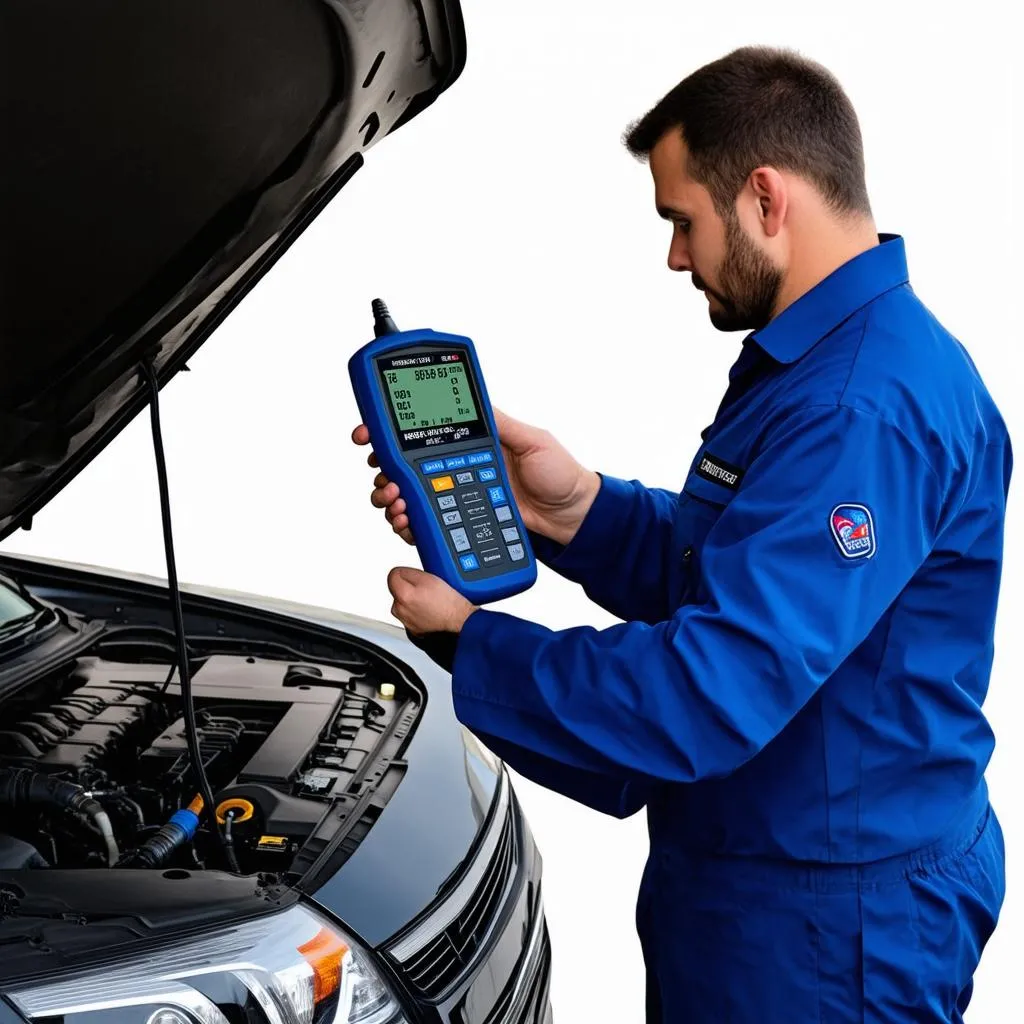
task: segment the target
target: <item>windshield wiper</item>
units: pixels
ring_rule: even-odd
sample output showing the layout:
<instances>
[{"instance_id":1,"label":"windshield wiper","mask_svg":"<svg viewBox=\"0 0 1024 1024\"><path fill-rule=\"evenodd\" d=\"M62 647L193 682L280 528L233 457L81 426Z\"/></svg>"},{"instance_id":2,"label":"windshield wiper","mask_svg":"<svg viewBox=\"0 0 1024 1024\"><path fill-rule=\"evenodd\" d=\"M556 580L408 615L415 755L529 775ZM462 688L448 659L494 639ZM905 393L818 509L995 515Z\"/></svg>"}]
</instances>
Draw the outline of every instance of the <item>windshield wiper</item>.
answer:
<instances>
[{"instance_id":1,"label":"windshield wiper","mask_svg":"<svg viewBox=\"0 0 1024 1024\"><path fill-rule=\"evenodd\" d=\"M12 643L24 641L33 637L59 621L58 614L48 607L40 607L25 615L9 620L0 626L0 647L5 647Z\"/></svg>"}]
</instances>

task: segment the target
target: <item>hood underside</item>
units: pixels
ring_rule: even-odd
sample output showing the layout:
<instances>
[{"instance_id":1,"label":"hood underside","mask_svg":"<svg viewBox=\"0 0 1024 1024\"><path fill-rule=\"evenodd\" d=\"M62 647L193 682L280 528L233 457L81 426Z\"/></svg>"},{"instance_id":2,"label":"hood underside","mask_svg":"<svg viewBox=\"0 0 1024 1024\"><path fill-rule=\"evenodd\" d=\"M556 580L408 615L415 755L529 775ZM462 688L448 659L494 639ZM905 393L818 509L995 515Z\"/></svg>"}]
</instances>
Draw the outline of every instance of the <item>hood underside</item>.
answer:
<instances>
[{"instance_id":1,"label":"hood underside","mask_svg":"<svg viewBox=\"0 0 1024 1024\"><path fill-rule=\"evenodd\" d=\"M458 77L465 60L465 45L459 0L192 0L140 5L129 0L8 0L0 8L0 130L6 158L0 163L0 252L0 540L22 526L144 408L147 401L139 366L151 359L161 386L175 373L357 169L367 148L424 109Z\"/></svg>"}]
</instances>

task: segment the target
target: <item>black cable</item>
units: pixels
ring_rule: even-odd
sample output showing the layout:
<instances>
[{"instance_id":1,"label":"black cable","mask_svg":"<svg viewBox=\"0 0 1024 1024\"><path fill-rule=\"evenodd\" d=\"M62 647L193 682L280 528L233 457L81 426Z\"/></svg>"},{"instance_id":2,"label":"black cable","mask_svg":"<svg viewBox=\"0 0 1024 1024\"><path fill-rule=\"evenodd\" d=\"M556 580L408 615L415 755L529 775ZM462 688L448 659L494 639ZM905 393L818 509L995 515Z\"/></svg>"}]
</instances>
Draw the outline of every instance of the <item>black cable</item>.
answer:
<instances>
[{"instance_id":1,"label":"black cable","mask_svg":"<svg viewBox=\"0 0 1024 1024\"><path fill-rule=\"evenodd\" d=\"M159 386L151 360L143 363L143 372L149 386L152 433L157 469L169 590L176 637L179 675L187 747L208 823L224 854L225 862L230 865L232 858L218 824L213 794L203 764L199 742L188 657L180 590L176 571L170 510L169 490L159 414Z\"/></svg>"},{"instance_id":2,"label":"black cable","mask_svg":"<svg viewBox=\"0 0 1024 1024\"><path fill-rule=\"evenodd\" d=\"M233 808L228 810L225 816L224 838L225 844L225 850L228 856L229 864L232 871L237 874L240 872L234 846L232 832L232 823L237 811Z\"/></svg>"}]
</instances>

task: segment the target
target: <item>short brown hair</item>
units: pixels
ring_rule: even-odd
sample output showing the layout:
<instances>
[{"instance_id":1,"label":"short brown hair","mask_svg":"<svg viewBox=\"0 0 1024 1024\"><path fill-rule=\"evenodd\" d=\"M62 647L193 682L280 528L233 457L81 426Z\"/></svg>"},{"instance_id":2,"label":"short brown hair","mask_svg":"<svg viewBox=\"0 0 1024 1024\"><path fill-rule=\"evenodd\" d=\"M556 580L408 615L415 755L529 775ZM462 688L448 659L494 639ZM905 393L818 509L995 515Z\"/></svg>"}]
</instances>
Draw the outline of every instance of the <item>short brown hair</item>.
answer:
<instances>
[{"instance_id":1,"label":"short brown hair","mask_svg":"<svg viewBox=\"0 0 1024 1024\"><path fill-rule=\"evenodd\" d=\"M623 141L633 156L643 159L668 130L679 129L690 153L690 176L708 189L720 214L731 209L749 174L759 166L771 166L797 174L813 183L832 208L842 213L871 213L865 178L862 138L854 107L834 76L824 67L789 50L765 47L744 47L698 69L673 88L654 108L628 128Z\"/></svg>"}]
</instances>

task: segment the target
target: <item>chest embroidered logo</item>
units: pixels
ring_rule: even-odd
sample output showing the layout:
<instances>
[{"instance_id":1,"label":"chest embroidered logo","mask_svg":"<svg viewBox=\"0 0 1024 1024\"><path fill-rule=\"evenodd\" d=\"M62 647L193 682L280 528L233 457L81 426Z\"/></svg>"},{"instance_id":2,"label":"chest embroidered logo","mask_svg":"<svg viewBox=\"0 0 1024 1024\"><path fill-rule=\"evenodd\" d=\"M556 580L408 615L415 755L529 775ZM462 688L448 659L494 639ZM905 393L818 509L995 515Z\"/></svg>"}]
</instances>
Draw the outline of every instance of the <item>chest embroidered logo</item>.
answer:
<instances>
[{"instance_id":1,"label":"chest embroidered logo","mask_svg":"<svg viewBox=\"0 0 1024 1024\"><path fill-rule=\"evenodd\" d=\"M847 503L836 506L831 513L830 522L833 537L842 555L848 559L869 558L875 553L876 543L873 519L868 508L864 505Z\"/></svg>"},{"instance_id":2,"label":"chest embroidered logo","mask_svg":"<svg viewBox=\"0 0 1024 1024\"><path fill-rule=\"evenodd\" d=\"M743 470L708 453L704 453L701 458L696 470L698 476L734 491L738 489L743 476Z\"/></svg>"}]
</instances>

